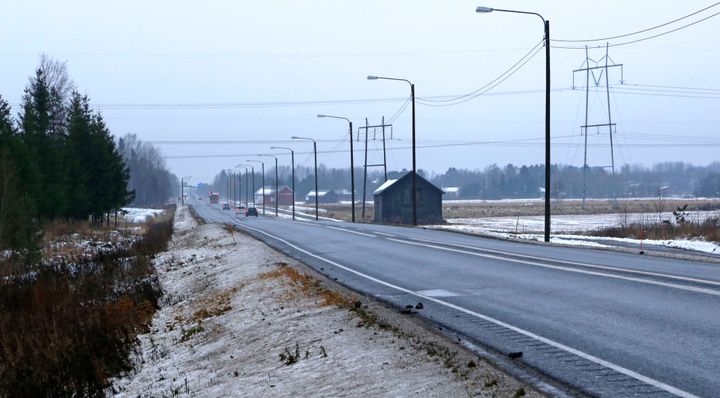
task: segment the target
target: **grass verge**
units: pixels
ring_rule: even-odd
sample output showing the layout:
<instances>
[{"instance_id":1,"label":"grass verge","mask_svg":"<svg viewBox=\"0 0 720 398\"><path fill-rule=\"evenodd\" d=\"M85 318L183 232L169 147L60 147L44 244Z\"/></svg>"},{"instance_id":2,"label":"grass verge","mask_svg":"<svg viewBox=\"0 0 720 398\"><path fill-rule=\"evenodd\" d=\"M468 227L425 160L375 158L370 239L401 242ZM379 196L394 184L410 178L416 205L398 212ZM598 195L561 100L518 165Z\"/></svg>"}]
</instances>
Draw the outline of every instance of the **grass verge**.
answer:
<instances>
[{"instance_id":1,"label":"grass verge","mask_svg":"<svg viewBox=\"0 0 720 398\"><path fill-rule=\"evenodd\" d=\"M175 209L170 209L168 217L148 224L141 239L128 240L128 244L92 252L83 256L45 258L42 262L22 271L11 264L0 264L0 268L16 270L11 273L4 272L0 285L0 351L0 396L102 396L110 378L133 368L131 355L137 347L137 335L147 331L162 294L156 273L151 261L153 255L166 249L172 234L172 215ZM53 224L51 234L64 233L65 227ZM76 226L68 226L75 233L84 233Z\"/></svg>"}]
</instances>

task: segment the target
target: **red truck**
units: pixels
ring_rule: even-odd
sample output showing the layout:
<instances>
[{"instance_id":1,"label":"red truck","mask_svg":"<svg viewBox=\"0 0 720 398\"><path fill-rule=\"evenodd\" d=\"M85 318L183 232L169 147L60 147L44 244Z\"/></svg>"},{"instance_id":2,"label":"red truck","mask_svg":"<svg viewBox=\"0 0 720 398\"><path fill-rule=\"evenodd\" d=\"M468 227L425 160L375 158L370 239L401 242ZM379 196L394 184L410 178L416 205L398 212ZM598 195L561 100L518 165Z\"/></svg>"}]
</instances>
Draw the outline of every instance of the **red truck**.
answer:
<instances>
[{"instance_id":1,"label":"red truck","mask_svg":"<svg viewBox=\"0 0 720 398\"><path fill-rule=\"evenodd\" d=\"M210 192L209 194L209 198L210 204L218 204L219 202L220 197L220 193L218 192Z\"/></svg>"}]
</instances>

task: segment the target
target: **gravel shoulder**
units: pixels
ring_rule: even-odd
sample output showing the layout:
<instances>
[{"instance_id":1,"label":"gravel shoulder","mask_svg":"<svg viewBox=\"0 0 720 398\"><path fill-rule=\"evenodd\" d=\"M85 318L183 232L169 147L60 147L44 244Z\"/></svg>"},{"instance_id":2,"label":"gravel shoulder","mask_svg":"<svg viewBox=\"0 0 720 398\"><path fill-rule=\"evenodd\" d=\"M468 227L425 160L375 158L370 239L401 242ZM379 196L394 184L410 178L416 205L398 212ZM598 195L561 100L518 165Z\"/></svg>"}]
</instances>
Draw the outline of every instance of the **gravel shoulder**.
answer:
<instances>
[{"instance_id":1,"label":"gravel shoulder","mask_svg":"<svg viewBox=\"0 0 720 398\"><path fill-rule=\"evenodd\" d=\"M162 308L156 313L150 333L140 336L136 372L115 380L109 393L121 396L323 396L476 396L480 397L541 396L538 392L450 341L406 320L397 312L370 301L317 276L303 265L248 236L214 224L198 225L186 207L176 211L174 236L170 250L156 257L155 262L165 293Z\"/></svg>"}]
</instances>

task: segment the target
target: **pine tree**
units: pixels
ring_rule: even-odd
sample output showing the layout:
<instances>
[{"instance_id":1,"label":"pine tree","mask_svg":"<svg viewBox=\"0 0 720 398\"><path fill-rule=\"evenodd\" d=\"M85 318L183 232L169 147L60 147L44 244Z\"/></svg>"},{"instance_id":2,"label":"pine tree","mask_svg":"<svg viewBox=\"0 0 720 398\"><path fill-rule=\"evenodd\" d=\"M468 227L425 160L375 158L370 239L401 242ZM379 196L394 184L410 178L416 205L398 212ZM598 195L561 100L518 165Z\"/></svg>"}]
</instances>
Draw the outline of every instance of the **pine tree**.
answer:
<instances>
[{"instance_id":1,"label":"pine tree","mask_svg":"<svg viewBox=\"0 0 720 398\"><path fill-rule=\"evenodd\" d=\"M0 97L0 249L13 248L23 253L28 261L34 258L38 251L39 227L36 220L35 203L32 197L28 192L28 185L32 185L36 175L32 166L25 146L19 137L11 119L9 106L5 100Z\"/></svg>"},{"instance_id":2,"label":"pine tree","mask_svg":"<svg viewBox=\"0 0 720 398\"><path fill-rule=\"evenodd\" d=\"M53 90L48 84L42 70L38 69L23 97L23 112L20 116L20 122L24 144L28 147L29 153L39 172L39 183L36 192L30 192L37 200L39 216L43 218L53 218L63 215L67 205L66 177L65 173L63 152L66 135L63 126L59 123L52 123L62 103L57 90Z\"/></svg>"}]
</instances>

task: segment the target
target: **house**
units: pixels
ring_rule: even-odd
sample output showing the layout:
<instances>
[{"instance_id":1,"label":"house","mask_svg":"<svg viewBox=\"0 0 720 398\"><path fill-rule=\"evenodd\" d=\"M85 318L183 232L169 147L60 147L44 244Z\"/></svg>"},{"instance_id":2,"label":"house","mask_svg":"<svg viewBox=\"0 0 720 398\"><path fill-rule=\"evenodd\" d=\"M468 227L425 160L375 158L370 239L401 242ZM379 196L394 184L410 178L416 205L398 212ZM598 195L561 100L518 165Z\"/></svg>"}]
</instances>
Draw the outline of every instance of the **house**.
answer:
<instances>
[{"instance_id":1,"label":"house","mask_svg":"<svg viewBox=\"0 0 720 398\"><path fill-rule=\"evenodd\" d=\"M327 191L319 191L318 200L319 203L337 203L338 199L337 195L334 191L331 190ZM305 203L315 203L315 191L310 191L305 198Z\"/></svg>"},{"instance_id":2,"label":"house","mask_svg":"<svg viewBox=\"0 0 720 398\"><path fill-rule=\"evenodd\" d=\"M409 172L397 180L388 180L374 191L374 222L388 224L413 224L412 185L413 172ZM416 194L417 220L418 224L427 224L442 223L442 202L443 190L434 185L419 175L416 178Z\"/></svg>"},{"instance_id":3,"label":"house","mask_svg":"<svg viewBox=\"0 0 720 398\"><path fill-rule=\"evenodd\" d=\"M460 191L460 187L443 187L442 190L444 191L444 195L443 200L449 200L456 199L459 197Z\"/></svg>"},{"instance_id":4,"label":"house","mask_svg":"<svg viewBox=\"0 0 720 398\"><path fill-rule=\"evenodd\" d=\"M265 198L265 202L266 206L275 205L275 187L264 187L255 192L255 203L259 204L263 203L263 195ZM280 186L278 193L278 206L291 206L293 202L293 193L292 189L287 186Z\"/></svg>"}]
</instances>

